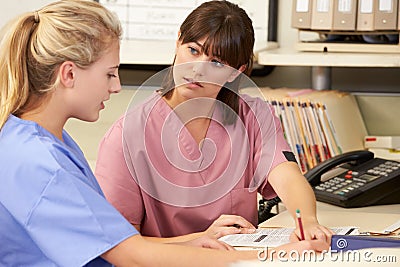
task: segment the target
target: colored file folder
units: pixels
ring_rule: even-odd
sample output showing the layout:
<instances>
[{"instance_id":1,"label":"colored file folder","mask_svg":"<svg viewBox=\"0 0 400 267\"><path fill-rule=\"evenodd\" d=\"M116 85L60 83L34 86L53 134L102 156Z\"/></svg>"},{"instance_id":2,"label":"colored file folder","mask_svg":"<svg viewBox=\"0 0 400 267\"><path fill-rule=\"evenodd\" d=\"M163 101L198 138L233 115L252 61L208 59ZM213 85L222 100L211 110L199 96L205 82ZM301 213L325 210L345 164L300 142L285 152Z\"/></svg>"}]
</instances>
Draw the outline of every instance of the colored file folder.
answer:
<instances>
[{"instance_id":1,"label":"colored file folder","mask_svg":"<svg viewBox=\"0 0 400 267\"><path fill-rule=\"evenodd\" d=\"M400 248L400 239L398 238L383 237L369 236L344 235L343 235L333 235L331 242L331 250L342 251L353 250L373 248Z\"/></svg>"},{"instance_id":2,"label":"colored file folder","mask_svg":"<svg viewBox=\"0 0 400 267\"><path fill-rule=\"evenodd\" d=\"M341 92L333 90L303 90L284 88L277 89L263 88L255 90L254 88L240 90L243 93L262 98L271 104L275 114L281 122L285 137L291 149L295 156L301 170L305 172L320 162L331 157L345 152L364 148L363 138L367 133L361 114L355 99L351 94ZM352 129L350 133L348 129Z\"/></svg>"}]
</instances>

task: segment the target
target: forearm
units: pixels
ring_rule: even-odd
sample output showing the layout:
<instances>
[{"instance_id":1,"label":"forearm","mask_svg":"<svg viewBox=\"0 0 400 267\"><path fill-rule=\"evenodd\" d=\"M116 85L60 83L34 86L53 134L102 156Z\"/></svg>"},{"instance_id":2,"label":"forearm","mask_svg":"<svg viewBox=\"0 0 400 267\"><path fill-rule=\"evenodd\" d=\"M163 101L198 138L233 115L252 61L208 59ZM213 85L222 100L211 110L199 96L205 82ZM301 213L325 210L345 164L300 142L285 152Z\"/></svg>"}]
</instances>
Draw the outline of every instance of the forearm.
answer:
<instances>
[{"instance_id":1,"label":"forearm","mask_svg":"<svg viewBox=\"0 0 400 267\"><path fill-rule=\"evenodd\" d=\"M310 222L317 222L316 211L316 202L315 195L311 187L305 179L297 178L298 177L291 179L290 183L283 192L280 192L280 196L282 201L287 209L289 211L293 218L296 218L296 209L300 210L303 222L305 223Z\"/></svg>"},{"instance_id":2,"label":"forearm","mask_svg":"<svg viewBox=\"0 0 400 267\"><path fill-rule=\"evenodd\" d=\"M102 257L111 263L117 266L145 266L156 267L161 266L166 267L171 266L175 267L184 266L182 267L191 266L195 267L198 266L228 266L228 264L239 260L253 260L257 259L257 251L227 251L176 245L172 244L162 244L151 242L138 235L129 238L102 255Z\"/></svg>"},{"instance_id":3,"label":"forearm","mask_svg":"<svg viewBox=\"0 0 400 267\"><path fill-rule=\"evenodd\" d=\"M228 266L232 263L245 260L256 260L260 257L267 259L278 256L272 251L285 251L290 253L295 250L299 252L312 250L319 251L327 250L330 245L323 240L314 240L290 243L276 248L273 250L264 250L263 253L268 253L268 255L260 254L260 250L241 251L229 250L218 250L203 248L199 248L169 244L162 244L151 242L142 238L139 234L127 239L102 255L102 257L113 265L122 267L126 266L133 267L139 266L152 267L156 267L160 266L165 267L183 267L190 266L195 267L208 266L223 267Z\"/></svg>"},{"instance_id":4,"label":"forearm","mask_svg":"<svg viewBox=\"0 0 400 267\"><path fill-rule=\"evenodd\" d=\"M316 201L314 192L308 182L301 173L296 163L292 162L288 162L277 165L271 173L269 181L284 204L287 209L295 219L295 215L297 208L301 211L302 218L304 222L317 222L316 213Z\"/></svg>"},{"instance_id":5,"label":"forearm","mask_svg":"<svg viewBox=\"0 0 400 267\"><path fill-rule=\"evenodd\" d=\"M161 243L176 243L185 242L198 238L204 234L201 232L197 233L192 233L190 234L173 237L164 238L160 237L157 237L143 236L144 238L145 239L152 242Z\"/></svg>"},{"instance_id":6,"label":"forearm","mask_svg":"<svg viewBox=\"0 0 400 267\"><path fill-rule=\"evenodd\" d=\"M300 240L304 238L305 240L318 239L323 240L329 243L333 232L329 229L319 224L316 214L316 201L314 192L306 179L301 173L296 163L292 162L285 162L275 167L270 174L269 181L294 219L297 228L294 232L292 240ZM296 210L299 209L301 213L301 218L303 225L303 232L296 217Z\"/></svg>"},{"instance_id":7,"label":"forearm","mask_svg":"<svg viewBox=\"0 0 400 267\"><path fill-rule=\"evenodd\" d=\"M205 232L196 232L198 233L193 233L185 235L163 238L165 237L160 237L144 236L142 235L143 238L149 241L157 243L178 243L190 241L200 237L205 234L203 233ZM131 224L139 231L137 232L141 232L141 226L139 225Z\"/></svg>"}]
</instances>

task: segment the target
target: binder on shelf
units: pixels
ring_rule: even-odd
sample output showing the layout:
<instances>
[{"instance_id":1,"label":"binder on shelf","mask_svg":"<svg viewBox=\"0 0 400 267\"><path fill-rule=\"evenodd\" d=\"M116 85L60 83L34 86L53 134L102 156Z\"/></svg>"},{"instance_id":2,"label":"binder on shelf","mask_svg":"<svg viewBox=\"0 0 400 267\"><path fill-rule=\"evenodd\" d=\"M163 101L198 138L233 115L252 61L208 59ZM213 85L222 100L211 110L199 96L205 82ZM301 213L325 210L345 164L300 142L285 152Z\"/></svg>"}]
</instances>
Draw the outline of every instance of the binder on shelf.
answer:
<instances>
[{"instance_id":1,"label":"binder on shelf","mask_svg":"<svg viewBox=\"0 0 400 267\"><path fill-rule=\"evenodd\" d=\"M311 29L316 30L332 30L333 24L333 18L334 0L316 0L312 7L311 22Z\"/></svg>"},{"instance_id":2,"label":"binder on shelf","mask_svg":"<svg viewBox=\"0 0 400 267\"><path fill-rule=\"evenodd\" d=\"M376 0L378 1L370 0L359 0L359 4L357 16L357 30L360 31L390 30L398 30L398 0Z\"/></svg>"},{"instance_id":3,"label":"binder on shelf","mask_svg":"<svg viewBox=\"0 0 400 267\"><path fill-rule=\"evenodd\" d=\"M397 30L400 30L400 5L399 3L397 17L398 17L397 26Z\"/></svg>"},{"instance_id":4,"label":"binder on shelf","mask_svg":"<svg viewBox=\"0 0 400 267\"><path fill-rule=\"evenodd\" d=\"M357 31L372 31L375 29L374 26L374 14L375 16L374 7L374 1L376 0L359 0L358 6L357 11L358 9L357 16L357 25L356 27Z\"/></svg>"},{"instance_id":5,"label":"binder on shelf","mask_svg":"<svg viewBox=\"0 0 400 267\"><path fill-rule=\"evenodd\" d=\"M374 21L374 29L377 30L396 30L397 28L397 21L398 1L396 0L379 0L377 5L375 5L374 12L375 12Z\"/></svg>"},{"instance_id":6,"label":"binder on shelf","mask_svg":"<svg viewBox=\"0 0 400 267\"><path fill-rule=\"evenodd\" d=\"M293 28L306 29L310 29L311 27L311 21L312 5L313 1L311 0L293 0L291 25Z\"/></svg>"},{"instance_id":7,"label":"binder on shelf","mask_svg":"<svg viewBox=\"0 0 400 267\"><path fill-rule=\"evenodd\" d=\"M357 0L335 0L334 2L333 19L333 25L332 30L354 31L356 28L357 5Z\"/></svg>"}]
</instances>

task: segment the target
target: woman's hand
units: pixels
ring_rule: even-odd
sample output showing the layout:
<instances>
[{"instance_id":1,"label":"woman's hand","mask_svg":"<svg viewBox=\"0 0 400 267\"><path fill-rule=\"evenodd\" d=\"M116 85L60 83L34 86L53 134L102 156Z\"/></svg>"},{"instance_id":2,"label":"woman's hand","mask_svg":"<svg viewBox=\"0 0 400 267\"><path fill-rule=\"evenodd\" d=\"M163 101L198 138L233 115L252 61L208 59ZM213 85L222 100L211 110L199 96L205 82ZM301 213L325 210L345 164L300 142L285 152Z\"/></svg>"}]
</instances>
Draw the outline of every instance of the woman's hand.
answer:
<instances>
[{"instance_id":1,"label":"woman's hand","mask_svg":"<svg viewBox=\"0 0 400 267\"><path fill-rule=\"evenodd\" d=\"M326 227L319 224L316 220L306 221L303 220L303 227L305 240L312 240L316 239L318 240L322 240L330 244L331 238L333 234L334 234L332 230ZM295 242L301 240L301 236L299 227L297 225L297 228L293 232L290 237L291 242Z\"/></svg>"},{"instance_id":2,"label":"woman's hand","mask_svg":"<svg viewBox=\"0 0 400 267\"><path fill-rule=\"evenodd\" d=\"M204 231L205 235L216 238L219 238L223 236L231 234L246 233L254 233L256 229L253 225L241 216L233 215L222 215L217 219L216 219L206 231Z\"/></svg>"},{"instance_id":3,"label":"woman's hand","mask_svg":"<svg viewBox=\"0 0 400 267\"><path fill-rule=\"evenodd\" d=\"M234 248L224 242L220 241L215 238L208 236L202 236L200 237L189 241L174 243L180 245L184 245L198 247L208 248L220 250L234 250Z\"/></svg>"}]
</instances>

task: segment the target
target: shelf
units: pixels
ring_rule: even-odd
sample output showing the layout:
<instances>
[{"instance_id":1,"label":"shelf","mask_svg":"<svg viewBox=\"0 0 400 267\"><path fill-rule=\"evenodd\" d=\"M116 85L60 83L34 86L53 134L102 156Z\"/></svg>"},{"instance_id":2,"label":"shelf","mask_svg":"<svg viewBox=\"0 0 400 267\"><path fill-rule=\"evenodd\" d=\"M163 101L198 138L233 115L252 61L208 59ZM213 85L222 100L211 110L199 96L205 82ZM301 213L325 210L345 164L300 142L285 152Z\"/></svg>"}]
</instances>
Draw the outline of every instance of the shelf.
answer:
<instances>
[{"instance_id":1,"label":"shelf","mask_svg":"<svg viewBox=\"0 0 400 267\"><path fill-rule=\"evenodd\" d=\"M312 66L335 67L400 67L400 53L357 53L335 52L301 52L294 49L289 49L279 48L277 49L269 50L258 53L258 64L263 65L286 66Z\"/></svg>"},{"instance_id":2,"label":"shelf","mask_svg":"<svg viewBox=\"0 0 400 267\"><path fill-rule=\"evenodd\" d=\"M128 40L122 40L121 43L120 53L121 55L121 64L154 65L171 65L173 62L176 47L176 43L174 40L168 41L129 40ZM268 41L267 43L263 42L256 43L254 52L257 58L259 52L272 49L276 49L278 46L277 42L272 42Z\"/></svg>"},{"instance_id":3,"label":"shelf","mask_svg":"<svg viewBox=\"0 0 400 267\"><path fill-rule=\"evenodd\" d=\"M378 53L391 54L396 53L400 53L400 45L396 44L368 44L346 43L322 42L298 42L295 46L297 51L308 52L325 52L334 53L338 52L343 53L362 53L366 54L371 53L375 54Z\"/></svg>"}]
</instances>

